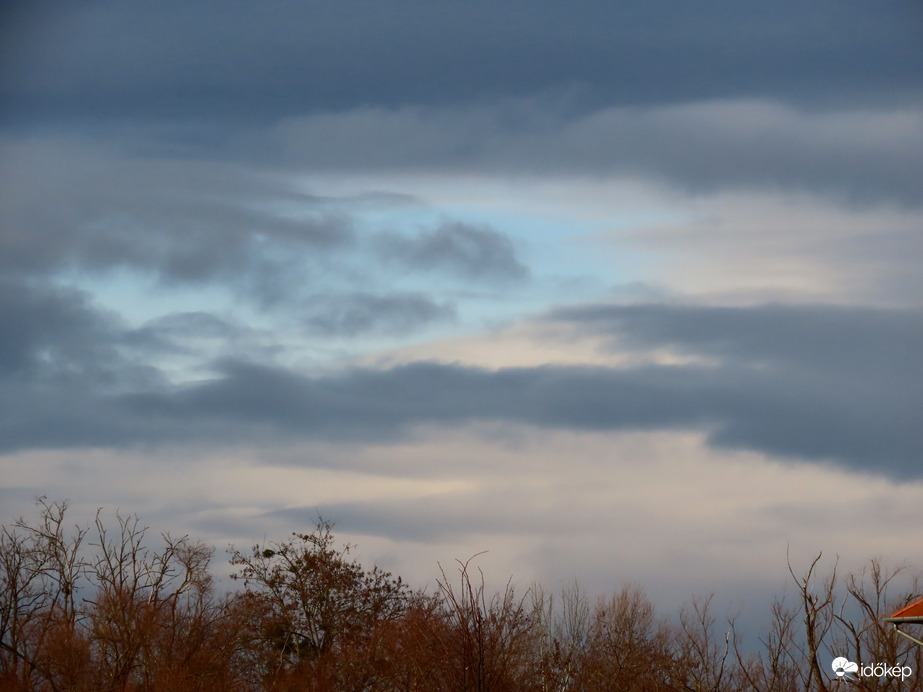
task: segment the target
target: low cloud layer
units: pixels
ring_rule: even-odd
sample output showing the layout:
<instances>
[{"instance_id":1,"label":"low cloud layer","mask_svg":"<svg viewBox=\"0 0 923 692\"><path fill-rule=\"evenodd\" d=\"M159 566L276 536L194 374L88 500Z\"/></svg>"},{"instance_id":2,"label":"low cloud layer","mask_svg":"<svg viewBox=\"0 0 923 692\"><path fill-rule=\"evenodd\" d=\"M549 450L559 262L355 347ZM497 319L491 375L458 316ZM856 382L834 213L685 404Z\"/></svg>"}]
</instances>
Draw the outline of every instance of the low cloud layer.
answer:
<instances>
[{"instance_id":1,"label":"low cloud layer","mask_svg":"<svg viewBox=\"0 0 923 692\"><path fill-rule=\"evenodd\" d=\"M750 449L782 457L823 460L895 477L920 478L917 452L923 440L915 415L923 405L923 390L914 374L923 371L923 314L919 311L780 306L740 309L652 305L627 307L595 306L559 310L548 319L606 338L614 351L637 355L637 362L615 367L561 366L485 369L433 362L419 362L386 370L354 369L314 377L286 367L233 360L215 363L216 377L175 387L124 386L133 380L123 374L146 371L129 360L114 369L108 354L86 349L59 332L51 300L46 323L37 320L28 338L6 351L3 438L6 450L77 445L114 446L211 438L246 441L277 434L289 439L398 440L422 425L452 426L474 421L520 423L543 428L582 430L702 430L715 446ZM432 305L413 297L386 304L357 305L358 313L340 312L341 323L320 326L333 330L374 328L374 316L393 308L408 327L414 320L431 318ZM695 359L671 366L646 361L644 352L664 348ZM85 309L81 320L97 339L99 319ZM73 374L49 387L38 385L63 369ZM6 331L15 329L16 313L6 310ZM127 341L128 333L109 332L109 342ZM58 343L79 349L56 351ZM104 382L122 382L120 387L103 386Z\"/></svg>"}]
</instances>

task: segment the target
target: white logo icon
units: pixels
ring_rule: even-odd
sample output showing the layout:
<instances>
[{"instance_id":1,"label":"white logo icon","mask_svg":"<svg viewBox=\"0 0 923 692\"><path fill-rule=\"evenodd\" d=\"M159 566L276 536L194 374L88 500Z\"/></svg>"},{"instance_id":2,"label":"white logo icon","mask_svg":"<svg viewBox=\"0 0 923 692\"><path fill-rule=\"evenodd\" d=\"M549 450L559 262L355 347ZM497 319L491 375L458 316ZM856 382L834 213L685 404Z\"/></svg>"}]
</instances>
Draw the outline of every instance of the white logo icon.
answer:
<instances>
[{"instance_id":1,"label":"white logo icon","mask_svg":"<svg viewBox=\"0 0 923 692\"><path fill-rule=\"evenodd\" d=\"M858 664L850 661L844 657L837 657L832 662L832 667L837 677L842 677L847 673L858 673L859 669Z\"/></svg>"}]
</instances>

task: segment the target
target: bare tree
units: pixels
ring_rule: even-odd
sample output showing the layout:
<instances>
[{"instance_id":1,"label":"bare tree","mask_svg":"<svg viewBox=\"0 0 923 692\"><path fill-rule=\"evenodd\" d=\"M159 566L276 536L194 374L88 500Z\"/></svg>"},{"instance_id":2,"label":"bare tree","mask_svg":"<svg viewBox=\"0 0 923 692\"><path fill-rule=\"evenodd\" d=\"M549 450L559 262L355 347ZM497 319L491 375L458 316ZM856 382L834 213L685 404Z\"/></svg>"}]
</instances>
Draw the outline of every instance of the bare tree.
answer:
<instances>
[{"instance_id":1,"label":"bare tree","mask_svg":"<svg viewBox=\"0 0 923 692\"><path fill-rule=\"evenodd\" d=\"M213 598L209 562L213 550L184 538L176 540L164 534L162 550L149 549L144 543L146 531L134 517L117 516L118 529L114 537L96 514L96 542L88 544L89 527L66 528L67 502L52 503L39 499L40 519L34 525L22 519L0 533L0 625L3 635L0 650L0 678L5 686L26 690L68 690L73 692L136 689L200 690L206 673L232 690L236 685L223 671L231 670L236 645L234 619L228 600Z\"/></svg>"},{"instance_id":2,"label":"bare tree","mask_svg":"<svg viewBox=\"0 0 923 692\"><path fill-rule=\"evenodd\" d=\"M107 529L98 511L95 522L96 534L96 555L89 565L96 593L87 603L93 607L88 612L101 675L110 689L123 689L129 680L148 688L167 665L183 667L199 651L209 649L205 636L213 631L212 622L221 618L225 607L214 598L209 569L213 548L191 541L187 535L177 539L167 534L161 534L161 547L156 549L145 545L148 527L141 525L138 517L116 514L116 530L114 534Z\"/></svg>"},{"instance_id":3,"label":"bare tree","mask_svg":"<svg viewBox=\"0 0 923 692\"><path fill-rule=\"evenodd\" d=\"M2 551L2 595L0 609L3 677L17 680L29 689L43 680L53 690L62 689L56 670L60 662L57 657L47 655L53 642L57 646L78 640L77 626L81 614L78 607L77 594L85 577L87 565L81 555L81 548L87 529L77 526L70 530L65 524L68 502L50 502L43 497L36 500L40 510L39 522L33 526L22 517L14 523L12 531L4 526L0 547Z\"/></svg>"},{"instance_id":4,"label":"bare tree","mask_svg":"<svg viewBox=\"0 0 923 692\"><path fill-rule=\"evenodd\" d=\"M837 573L838 558L827 577L821 577L818 573L818 566L824 553L819 552L803 575L796 575L789 556L787 561L789 572L795 582L803 616L804 640L800 646L802 659L808 671L805 690L814 689L818 692L826 692L830 676L821 671L820 654L827 651L828 637L835 622Z\"/></svg>"},{"instance_id":5,"label":"bare tree","mask_svg":"<svg viewBox=\"0 0 923 692\"><path fill-rule=\"evenodd\" d=\"M441 578L437 581L444 615L448 627L440 644L446 654L446 663L451 689L462 691L475 690L479 692L529 689L537 672L536 662L532 656L533 622L525 605L526 595L518 597L510 579L502 592L489 597L482 570L478 569L479 579L473 579L470 571L471 563L479 554L464 562L458 561L459 583L457 589L440 565Z\"/></svg>"},{"instance_id":6,"label":"bare tree","mask_svg":"<svg viewBox=\"0 0 923 692\"><path fill-rule=\"evenodd\" d=\"M675 634L672 627L663 619L658 617L653 605L638 586L628 585L609 598L600 600L593 613L587 644L585 648L577 690L616 690L621 691L669 689L675 686L676 673L674 663Z\"/></svg>"},{"instance_id":7,"label":"bare tree","mask_svg":"<svg viewBox=\"0 0 923 692\"><path fill-rule=\"evenodd\" d=\"M290 669L325 657L346 641L372 632L378 623L399 616L406 608L409 591L402 581L377 567L367 570L348 556L353 546L336 544L330 522L319 519L314 531L307 534L296 534L288 541L255 545L249 555L232 548L230 563L240 569L231 577L242 581L257 615L259 630L255 637L264 647L264 670L269 677L278 677Z\"/></svg>"},{"instance_id":8,"label":"bare tree","mask_svg":"<svg viewBox=\"0 0 923 692\"><path fill-rule=\"evenodd\" d=\"M734 635L732 625L722 636L716 632L716 620L710 611L714 596L711 595L704 599L693 598L691 604L682 609L680 615L681 636L679 641L678 650L684 677L684 687L693 692L714 692L731 688L730 681L729 659L731 648L731 641Z\"/></svg>"},{"instance_id":9,"label":"bare tree","mask_svg":"<svg viewBox=\"0 0 923 692\"><path fill-rule=\"evenodd\" d=\"M536 655L540 668L540 688L544 691L556 690L561 692L571 689L578 675L581 656L588 639L591 610L589 600L576 583L562 591L557 605L553 595L537 583L531 588L532 616L535 637Z\"/></svg>"},{"instance_id":10,"label":"bare tree","mask_svg":"<svg viewBox=\"0 0 923 692\"><path fill-rule=\"evenodd\" d=\"M796 645L799 611L786 605L784 595L772 602L770 626L767 633L758 638L763 647L762 655L755 653L745 656L740 650L736 636L731 639L734 650L738 674L748 687L758 692L795 692L806 687L802 676L802 665L800 651Z\"/></svg>"},{"instance_id":11,"label":"bare tree","mask_svg":"<svg viewBox=\"0 0 923 692\"><path fill-rule=\"evenodd\" d=\"M44 599L40 583L42 564L27 538L21 534L4 526L0 535L0 683L10 684L19 679L22 669L35 667L27 641L26 632L32 619L37 614Z\"/></svg>"},{"instance_id":12,"label":"bare tree","mask_svg":"<svg viewBox=\"0 0 923 692\"><path fill-rule=\"evenodd\" d=\"M872 558L860 571L849 574L845 580L846 596L837 615L838 635L836 639L837 652L861 664L884 662L892 666L913 662L915 670L921 671L921 648L901 636L884 622L883 618L914 600L920 592L919 576L909 574L907 566L885 567L878 558ZM923 688L918 676L910 681L887 676L877 680L875 690L914 690ZM903 581L909 589L895 598L890 592Z\"/></svg>"},{"instance_id":13,"label":"bare tree","mask_svg":"<svg viewBox=\"0 0 923 692\"><path fill-rule=\"evenodd\" d=\"M795 597L774 600L768 629L759 637L762 650L744 653L732 618L726 632L713 615L713 597L691 600L673 624L661 617L639 587L629 585L592 605L576 586L554 597L537 584L520 596L510 579L502 590L492 595L473 560L458 561L458 576L451 579L441 566L435 594L412 593L401 580L377 568L366 569L350 556L351 546L336 543L330 523L320 519L313 532L254 547L251 553L230 552L244 590L222 597L215 594L210 568L213 549L186 537L152 536L136 515L119 515L107 526L101 511L89 526L67 524L68 504L40 499L38 521L19 520L0 529L0 689L21 692L123 692L288 691L349 689L371 692L408 692L424 690L574 692L671 690L695 692L821 692L836 679L826 663L835 653L863 665L908 666L918 674L923 668L923 652L884 623L882 618L919 597L921 579L905 567L888 568L875 558L859 571L840 576L836 560L825 573L820 552L801 573L788 559ZM904 678L859 676L848 681L858 689L923 691L921 675Z\"/></svg>"}]
</instances>

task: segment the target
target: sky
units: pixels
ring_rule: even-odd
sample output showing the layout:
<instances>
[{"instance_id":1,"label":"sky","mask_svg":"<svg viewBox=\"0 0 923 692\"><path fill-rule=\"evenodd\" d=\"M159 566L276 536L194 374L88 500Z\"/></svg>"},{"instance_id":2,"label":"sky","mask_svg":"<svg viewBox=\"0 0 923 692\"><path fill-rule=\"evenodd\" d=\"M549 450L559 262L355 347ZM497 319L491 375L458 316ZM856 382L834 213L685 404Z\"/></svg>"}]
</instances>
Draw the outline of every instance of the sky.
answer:
<instances>
[{"instance_id":1,"label":"sky","mask_svg":"<svg viewBox=\"0 0 923 692\"><path fill-rule=\"evenodd\" d=\"M573 583L599 595L634 581L667 611L697 595L718 594L727 611L754 612L785 585L788 554L796 568L821 551L851 568L876 555L894 564L918 559L923 480L923 7L917 0L777 2L464 2L432 1L61 3L13 0L0 8L0 519L31 514L36 496L70 500L77 520L91 518L97 507L138 513L151 528L202 538L222 551L306 530L322 515L361 556L430 589L440 569L476 553L490 584Z\"/></svg>"}]
</instances>

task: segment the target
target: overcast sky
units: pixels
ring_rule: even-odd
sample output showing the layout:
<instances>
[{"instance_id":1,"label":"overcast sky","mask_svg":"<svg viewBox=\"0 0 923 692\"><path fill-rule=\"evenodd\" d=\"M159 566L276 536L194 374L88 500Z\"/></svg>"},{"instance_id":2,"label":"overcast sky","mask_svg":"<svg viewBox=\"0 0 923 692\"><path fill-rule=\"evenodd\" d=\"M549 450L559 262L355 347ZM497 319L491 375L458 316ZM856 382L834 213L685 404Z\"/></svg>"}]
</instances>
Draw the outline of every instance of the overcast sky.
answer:
<instances>
[{"instance_id":1,"label":"overcast sky","mask_svg":"<svg viewBox=\"0 0 923 692\"><path fill-rule=\"evenodd\" d=\"M783 585L787 547L798 562L822 550L852 566L876 554L895 563L918 556L923 486L923 8L917 0L787 2L448 2L447 0L244 3L5 2L0 13L0 506L3 522L30 511L33 497L69 498L84 518L99 506L137 512L153 527L201 537L218 547L289 535L322 514L372 559L423 587L449 562L479 552L489 580L581 584L598 594L636 580L665 608L714 591L743 611Z\"/></svg>"}]
</instances>

